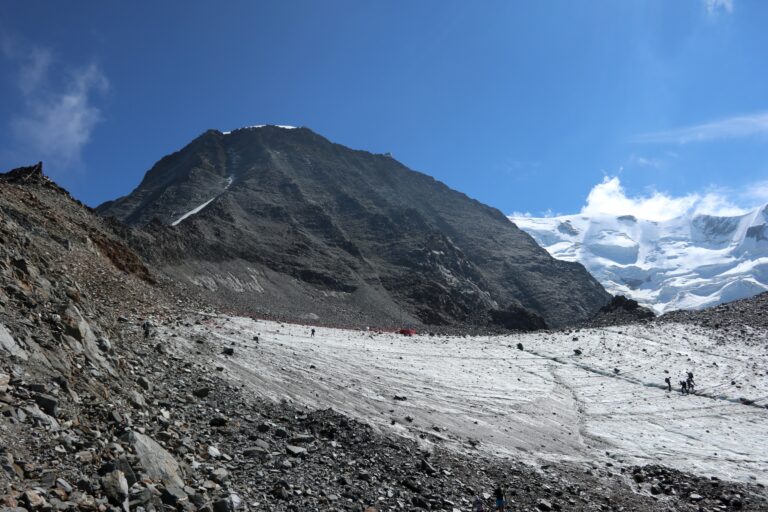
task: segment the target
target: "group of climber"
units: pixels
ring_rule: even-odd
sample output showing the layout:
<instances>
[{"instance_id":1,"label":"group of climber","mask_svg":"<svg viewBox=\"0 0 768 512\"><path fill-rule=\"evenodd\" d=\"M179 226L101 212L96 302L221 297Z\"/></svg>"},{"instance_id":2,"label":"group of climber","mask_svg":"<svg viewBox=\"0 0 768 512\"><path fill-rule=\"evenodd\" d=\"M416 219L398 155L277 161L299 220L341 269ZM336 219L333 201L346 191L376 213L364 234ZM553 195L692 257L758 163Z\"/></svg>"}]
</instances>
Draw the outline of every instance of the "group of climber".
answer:
<instances>
[{"instance_id":1,"label":"group of climber","mask_svg":"<svg viewBox=\"0 0 768 512\"><path fill-rule=\"evenodd\" d=\"M681 391L681 395L682 394L686 395L695 392L695 385L694 376L692 371L688 371L686 379L679 381ZM667 387L667 391L671 393L672 389L671 378L666 376L665 381Z\"/></svg>"}]
</instances>

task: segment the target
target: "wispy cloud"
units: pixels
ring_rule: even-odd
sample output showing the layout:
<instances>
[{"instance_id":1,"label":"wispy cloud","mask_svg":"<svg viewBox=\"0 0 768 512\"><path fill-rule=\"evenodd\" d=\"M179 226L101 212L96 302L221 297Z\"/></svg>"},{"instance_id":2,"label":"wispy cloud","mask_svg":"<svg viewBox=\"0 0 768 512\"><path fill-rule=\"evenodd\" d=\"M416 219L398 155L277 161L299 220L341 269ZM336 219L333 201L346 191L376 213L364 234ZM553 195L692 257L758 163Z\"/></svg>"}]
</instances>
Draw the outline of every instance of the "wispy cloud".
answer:
<instances>
[{"instance_id":1,"label":"wispy cloud","mask_svg":"<svg viewBox=\"0 0 768 512\"><path fill-rule=\"evenodd\" d=\"M548 218L560 216L561 214L555 212L550 208L537 215L535 215L529 211L521 212L523 211L515 211L508 217L515 218L524 218L541 217Z\"/></svg>"},{"instance_id":2,"label":"wispy cloud","mask_svg":"<svg viewBox=\"0 0 768 512\"><path fill-rule=\"evenodd\" d=\"M31 96L35 91L39 90L48 75L52 62L52 56L50 50L39 48L33 48L25 57L19 68L17 79L17 84L21 92L26 96Z\"/></svg>"},{"instance_id":3,"label":"wispy cloud","mask_svg":"<svg viewBox=\"0 0 768 512\"><path fill-rule=\"evenodd\" d=\"M658 169L663 167L664 163L662 159L658 158L651 157L647 157L640 155L635 154L631 154L627 159L625 164L627 167L652 168Z\"/></svg>"},{"instance_id":4,"label":"wispy cloud","mask_svg":"<svg viewBox=\"0 0 768 512\"><path fill-rule=\"evenodd\" d=\"M695 142L701 142L713 140L739 138L762 135L768 135L768 112L756 113L728 118L712 122L664 131L643 134L633 138L631 142L640 143L683 144Z\"/></svg>"},{"instance_id":5,"label":"wispy cloud","mask_svg":"<svg viewBox=\"0 0 768 512\"><path fill-rule=\"evenodd\" d=\"M14 160L21 162L43 160L57 169L67 169L80 162L83 149L90 140L93 130L102 119L102 112L95 102L109 90L109 82L97 64L76 68L65 68L57 65L50 50L38 47L25 47L14 41L6 39L2 45L2 52L8 62L15 67L15 78L19 93L20 112L10 118L8 125L12 138L12 146L3 149L14 156Z\"/></svg>"},{"instance_id":6,"label":"wispy cloud","mask_svg":"<svg viewBox=\"0 0 768 512\"><path fill-rule=\"evenodd\" d=\"M688 214L705 214L722 216L741 215L750 210L740 206L732 199L732 195L739 195L727 190L720 190L712 189L703 193L694 192L680 196L676 196L658 191L632 196L627 194L618 177L607 177L590 191L585 204L580 213L587 215L633 215L639 218L654 221L662 221L682 216ZM768 189L765 194L768 198Z\"/></svg>"},{"instance_id":7,"label":"wispy cloud","mask_svg":"<svg viewBox=\"0 0 768 512\"><path fill-rule=\"evenodd\" d=\"M624 188L618 176L605 176L603 181L592 188L580 213L591 217L632 215L640 219L655 221L664 221L688 215L736 216L745 214L768 203L768 180L754 183L739 189L718 188L712 187L703 192L694 192L677 196L664 192L653 190L644 194L629 195ZM528 211L514 211L509 218L556 217L563 215L549 210L540 214L533 214Z\"/></svg>"},{"instance_id":8,"label":"wispy cloud","mask_svg":"<svg viewBox=\"0 0 768 512\"><path fill-rule=\"evenodd\" d=\"M529 218L534 217L532 213L528 211L522 212L524 211L515 211L508 217L517 218Z\"/></svg>"},{"instance_id":9,"label":"wispy cloud","mask_svg":"<svg viewBox=\"0 0 768 512\"><path fill-rule=\"evenodd\" d=\"M733 12L734 4L734 0L703 0L708 13L711 15L717 14L721 12L729 13Z\"/></svg>"},{"instance_id":10,"label":"wispy cloud","mask_svg":"<svg viewBox=\"0 0 768 512\"><path fill-rule=\"evenodd\" d=\"M768 180L755 183L750 186L743 191L742 196L749 200L756 201L762 204L768 203Z\"/></svg>"}]
</instances>

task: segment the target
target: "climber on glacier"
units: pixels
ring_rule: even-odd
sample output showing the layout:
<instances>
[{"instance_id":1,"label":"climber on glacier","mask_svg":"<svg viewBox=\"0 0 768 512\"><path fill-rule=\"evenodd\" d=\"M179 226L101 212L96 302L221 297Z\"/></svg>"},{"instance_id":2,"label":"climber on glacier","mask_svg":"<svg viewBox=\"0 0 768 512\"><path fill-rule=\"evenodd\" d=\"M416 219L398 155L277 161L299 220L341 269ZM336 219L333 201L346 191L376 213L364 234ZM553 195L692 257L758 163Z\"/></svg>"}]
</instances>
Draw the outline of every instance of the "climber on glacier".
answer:
<instances>
[{"instance_id":1,"label":"climber on glacier","mask_svg":"<svg viewBox=\"0 0 768 512\"><path fill-rule=\"evenodd\" d=\"M504 491L501 486L498 486L494 492L495 498L495 508L497 512L505 512L506 506L506 500L505 496Z\"/></svg>"},{"instance_id":2,"label":"climber on glacier","mask_svg":"<svg viewBox=\"0 0 768 512\"><path fill-rule=\"evenodd\" d=\"M153 324L148 320L146 320L142 325L143 330L144 334L144 339L149 338L152 332Z\"/></svg>"}]
</instances>

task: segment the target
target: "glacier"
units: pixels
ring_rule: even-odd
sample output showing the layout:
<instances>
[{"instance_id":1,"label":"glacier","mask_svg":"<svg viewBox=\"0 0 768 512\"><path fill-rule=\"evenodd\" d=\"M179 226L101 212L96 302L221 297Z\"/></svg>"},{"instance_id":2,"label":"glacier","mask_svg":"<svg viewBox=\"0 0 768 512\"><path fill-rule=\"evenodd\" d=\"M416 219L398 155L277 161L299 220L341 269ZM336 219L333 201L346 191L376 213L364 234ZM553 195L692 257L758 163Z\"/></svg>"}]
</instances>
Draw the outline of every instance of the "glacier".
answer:
<instances>
[{"instance_id":1,"label":"glacier","mask_svg":"<svg viewBox=\"0 0 768 512\"><path fill-rule=\"evenodd\" d=\"M768 484L768 445L765 441L765 426L768 421L768 379L763 362L768 354L768 331L747 327L727 335L713 328L668 322L593 329L550 331L474 337L417 334L409 338L392 332L336 329L316 326L314 337L309 326L206 313L201 321L158 326L158 331L171 355L195 358L200 365L215 365L224 379L254 396L311 410L332 408L385 434L415 440L426 453L440 447L471 455L508 458L537 465L566 462L594 468L610 464L624 472L635 464L661 464L720 479ZM682 396L678 387L667 393L663 379L668 375L676 385L690 371L696 372L696 394ZM222 354L224 347L234 348L237 358ZM211 348L201 351L201 339Z\"/></svg>"},{"instance_id":2,"label":"glacier","mask_svg":"<svg viewBox=\"0 0 768 512\"><path fill-rule=\"evenodd\" d=\"M660 313L678 309L698 309L752 296L768 290L768 204L744 214L736 216L720 216L689 213L669 220L653 221L630 215L580 214L538 218L523 216L509 216L511 221L530 235L555 258L582 263L610 293L625 295Z\"/></svg>"}]
</instances>

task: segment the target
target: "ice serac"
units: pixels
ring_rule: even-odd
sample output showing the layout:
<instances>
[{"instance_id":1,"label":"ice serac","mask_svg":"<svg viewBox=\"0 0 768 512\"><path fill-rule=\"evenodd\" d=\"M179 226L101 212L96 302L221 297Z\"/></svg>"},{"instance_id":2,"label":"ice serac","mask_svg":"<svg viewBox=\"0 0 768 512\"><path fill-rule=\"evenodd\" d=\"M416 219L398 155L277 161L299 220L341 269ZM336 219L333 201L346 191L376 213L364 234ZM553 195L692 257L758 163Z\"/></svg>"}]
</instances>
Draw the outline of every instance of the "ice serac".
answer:
<instances>
[{"instance_id":1,"label":"ice serac","mask_svg":"<svg viewBox=\"0 0 768 512\"><path fill-rule=\"evenodd\" d=\"M526 329L564 325L590 318L610 297L580 264L555 260L497 210L484 205L423 174L411 170L387 155L354 150L331 142L308 129L258 125L228 132L209 130L181 150L160 160L131 194L98 207L101 213L143 228L144 238L135 244L150 261L244 311L344 325L394 326L403 324L468 325Z\"/></svg>"},{"instance_id":2,"label":"ice serac","mask_svg":"<svg viewBox=\"0 0 768 512\"><path fill-rule=\"evenodd\" d=\"M625 295L661 313L677 309L697 309L752 296L768 290L768 205L740 216L721 216L689 214L666 221L648 221L631 216L575 215L545 218L509 217L516 225L530 234L557 259L582 263L611 293Z\"/></svg>"}]
</instances>

